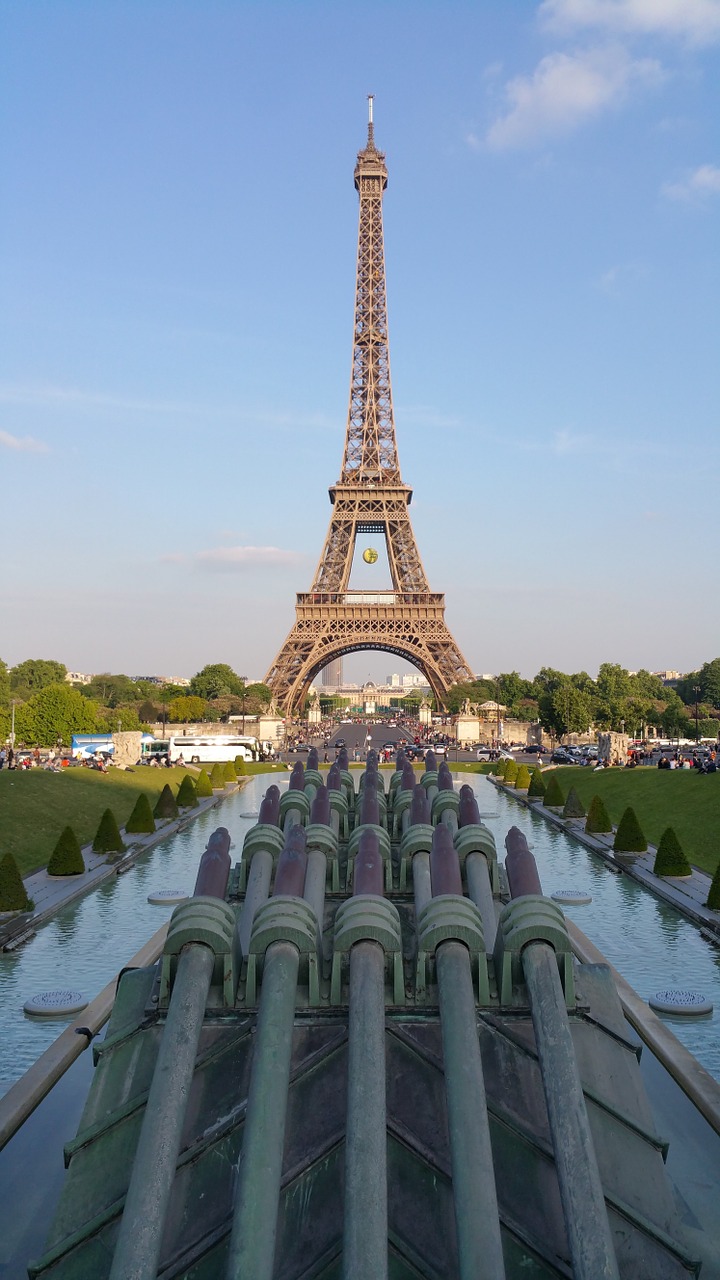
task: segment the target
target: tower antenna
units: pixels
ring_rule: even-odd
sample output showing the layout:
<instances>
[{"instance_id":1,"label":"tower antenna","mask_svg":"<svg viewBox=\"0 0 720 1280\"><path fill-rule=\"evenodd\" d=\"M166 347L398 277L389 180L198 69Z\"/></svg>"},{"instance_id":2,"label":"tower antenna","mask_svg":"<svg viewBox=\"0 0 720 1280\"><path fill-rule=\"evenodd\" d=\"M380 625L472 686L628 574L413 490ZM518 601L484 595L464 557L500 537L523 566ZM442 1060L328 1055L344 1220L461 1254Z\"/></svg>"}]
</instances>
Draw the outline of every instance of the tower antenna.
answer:
<instances>
[{"instance_id":1,"label":"tower antenna","mask_svg":"<svg viewBox=\"0 0 720 1280\"><path fill-rule=\"evenodd\" d=\"M368 94L368 143L373 145L374 139L373 106L374 102L374 94Z\"/></svg>"}]
</instances>

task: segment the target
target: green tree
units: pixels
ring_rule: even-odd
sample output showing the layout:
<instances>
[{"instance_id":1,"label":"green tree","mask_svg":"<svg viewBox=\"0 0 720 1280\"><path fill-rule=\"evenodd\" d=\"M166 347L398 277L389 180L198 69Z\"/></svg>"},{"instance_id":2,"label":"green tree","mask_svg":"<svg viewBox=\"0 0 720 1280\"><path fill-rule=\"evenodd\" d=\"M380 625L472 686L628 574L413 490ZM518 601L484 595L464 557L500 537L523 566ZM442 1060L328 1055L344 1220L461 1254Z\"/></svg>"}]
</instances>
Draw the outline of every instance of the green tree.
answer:
<instances>
[{"instance_id":1,"label":"green tree","mask_svg":"<svg viewBox=\"0 0 720 1280\"><path fill-rule=\"evenodd\" d=\"M0 658L0 708L4 708L8 705L10 696L10 679L7 664Z\"/></svg>"},{"instance_id":2,"label":"green tree","mask_svg":"<svg viewBox=\"0 0 720 1280\"><path fill-rule=\"evenodd\" d=\"M531 778L528 790L528 797L544 797L545 793L545 784L542 775L542 771L538 768L534 768L532 772Z\"/></svg>"},{"instance_id":3,"label":"green tree","mask_svg":"<svg viewBox=\"0 0 720 1280\"><path fill-rule=\"evenodd\" d=\"M25 889L17 863L12 853L8 852L0 860L0 912L23 911L30 910L32 906Z\"/></svg>"},{"instance_id":4,"label":"green tree","mask_svg":"<svg viewBox=\"0 0 720 1280\"><path fill-rule=\"evenodd\" d=\"M139 702L142 696L138 684L129 677L123 674L100 673L94 676L90 683L82 687L82 691L89 697L109 708L114 708L124 704Z\"/></svg>"},{"instance_id":5,"label":"green tree","mask_svg":"<svg viewBox=\"0 0 720 1280\"><path fill-rule=\"evenodd\" d=\"M643 833L634 810L630 805L625 810L616 831L613 846L614 851L627 853L642 852L647 851L647 841Z\"/></svg>"},{"instance_id":6,"label":"green tree","mask_svg":"<svg viewBox=\"0 0 720 1280\"><path fill-rule=\"evenodd\" d=\"M655 875L670 877L689 877L692 873L692 869L686 857L675 832L672 827L668 827L663 833L657 849L653 870Z\"/></svg>"},{"instance_id":7,"label":"green tree","mask_svg":"<svg viewBox=\"0 0 720 1280\"><path fill-rule=\"evenodd\" d=\"M184 696L173 699L168 706L168 720L173 723L185 723L203 721L205 714L205 703L201 697L195 696Z\"/></svg>"},{"instance_id":8,"label":"green tree","mask_svg":"<svg viewBox=\"0 0 720 1280\"><path fill-rule=\"evenodd\" d=\"M190 684L190 694L206 700L210 700L223 696L234 694L241 695L245 687L245 681L235 673L233 669L227 664L208 664L199 672L192 677Z\"/></svg>"},{"instance_id":9,"label":"green tree","mask_svg":"<svg viewBox=\"0 0 720 1280\"><path fill-rule=\"evenodd\" d=\"M519 790L526 790L529 788L531 777L529 768L524 763L518 768L515 780L515 788Z\"/></svg>"},{"instance_id":10,"label":"green tree","mask_svg":"<svg viewBox=\"0 0 720 1280\"><path fill-rule=\"evenodd\" d=\"M108 807L102 815L92 846L94 852L105 853L111 853L122 852L125 848L115 816L112 810Z\"/></svg>"},{"instance_id":11,"label":"green tree","mask_svg":"<svg viewBox=\"0 0 720 1280\"><path fill-rule=\"evenodd\" d=\"M518 775L518 763L513 759L506 762L506 765L504 770L503 779L507 786L514 786Z\"/></svg>"},{"instance_id":12,"label":"green tree","mask_svg":"<svg viewBox=\"0 0 720 1280\"><path fill-rule=\"evenodd\" d=\"M98 717L98 727L109 733L135 731L140 731L143 727L143 723L139 717L137 705L124 705L100 711Z\"/></svg>"},{"instance_id":13,"label":"green tree","mask_svg":"<svg viewBox=\"0 0 720 1280\"><path fill-rule=\"evenodd\" d=\"M210 782L213 789L223 789L225 784L224 772L222 766L218 761L213 766L210 775Z\"/></svg>"},{"instance_id":14,"label":"green tree","mask_svg":"<svg viewBox=\"0 0 720 1280\"><path fill-rule=\"evenodd\" d=\"M81 874L86 870L80 845L72 827L66 826L56 844L47 867L48 875L65 876Z\"/></svg>"},{"instance_id":15,"label":"green tree","mask_svg":"<svg viewBox=\"0 0 720 1280\"><path fill-rule=\"evenodd\" d=\"M500 674L497 679L499 698L495 699L504 705L515 715L519 708L521 701L530 696L533 684L521 677L517 671Z\"/></svg>"},{"instance_id":16,"label":"green tree","mask_svg":"<svg viewBox=\"0 0 720 1280\"><path fill-rule=\"evenodd\" d=\"M67 683L48 685L32 696L28 703L21 707L16 717L16 726L18 734L24 741L37 743L44 746L54 746L59 737L65 745L69 745L73 734L95 732L97 728L98 708Z\"/></svg>"},{"instance_id":17,"label":"green tree","mask_svg":"<svg viewBox=\"0 0 720 1280\"><path fill-rule=\"evenodd\" d=\"M19 697L26 698L48 686L63 682L67 673L65 665L54 660L28 659L11 669L10 674L11 692L17 693Z\"/></svg>"},{"instance_id":18,"label":"green tree","mask_svg":"<svg viewBox=\"0 0 720 1280\"><path fill-rule=\"evenodd\" d=\"M165 784L155 805L153 811L155 819L163 819L172 820L178 817L178 805L169 784Z\"/></svg>"},{"instance_id":19,"label":"green tree","mask_svg":"<svg viewBox=\"0 0 720 1280\"><path fill-rule=\"evenodd\" d=\"M604 834L612 832L612 823L602 798L596 794L592 799L588 811L585 829L586 833L591 834Z\"/></svg>"},{"instance_id":20,"label":"green tree","mask_svg":"<svg viewBox=\"0 0 720 1280\"><path fill-rule=\"evenodd\" d=\"M570 786L563 810L563 818L568 819L579 819L585 817L585 810L574 786Z\"/></svg>"},{"instance_id":21,"label":"green tree","mask_svg":"<svg viewBox=\"0 0 720 1280\"><path fill-rule=\"evenodd\" d=\"M564 808L566 798L560 785L556 772L552 772L549 777L546 787L544 801L545 806L553 808Z\"/></svg>"},{"instance_id":22,"label":"green tree","mask_svg":"<svg viewBox=\"0 0 720 1280\"><path fill-rule=\"evenodd\" d=\"M125 825L126 834L143 834L152 833L156 830L153 814L147 794L142 792L138 797L132 812Z\"/></svg>"},{"instance_id":23,"label":"green tree","mask_svg":"<svg viewBox=\"0 0 720 1280\"><path fill-rule=\"evenodd\" d=\"M194 783L190 774L186 774L183 778L180 785L176 800L178 808L191 808L197 806L197 795Z\"/></svg>"},{"instance_id":24,"label":"green tree","mask_svg":"<svg viewBox=\"0 0 720 1280\"><path fill-rule=\"evenodd\" d=\"M213 792L213 787L207 772L205 769L201 769L195 780L196 793L199 798L204 798L212 796Z\"/></svg>"},{"instance_id":25,"label":"green tree","mask_svg":"<svg viewBox=\"0 0 720 1280\"><path fill-rule=\"evenodd\" d=\"M705 905L712 910L720 911L720 864L719 862L713 877L707 899Z\"/></svg>"}]
</instances>

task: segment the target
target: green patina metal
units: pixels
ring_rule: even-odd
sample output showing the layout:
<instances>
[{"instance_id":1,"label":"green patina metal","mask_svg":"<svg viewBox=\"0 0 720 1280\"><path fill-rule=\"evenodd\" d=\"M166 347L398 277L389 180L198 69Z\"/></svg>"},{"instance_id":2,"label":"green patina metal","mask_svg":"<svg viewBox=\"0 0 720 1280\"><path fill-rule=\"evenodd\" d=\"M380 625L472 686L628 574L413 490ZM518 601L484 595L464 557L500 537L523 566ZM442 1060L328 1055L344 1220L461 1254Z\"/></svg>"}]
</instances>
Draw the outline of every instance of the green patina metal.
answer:
<instances>
[{"instance_id":1,"label":"green patina metal","mask_svg":"<svg viewBox=\"0 0 720 1280\"><path fill-rule=\"evenodd\" d=\"M402 790L398 771L385 794L379 824L355 825L356 793L350 773L329 797L331 824L305 827L306 846L313 861L313 901L287 895L268 898L285 838L279 827L258 824L246 836L241 864L231 874L226 903L196 901L177 908L160 965L123 976L105 1043L96 1046L96 1074L77 1137L65 1150L68 1169L63 1196L34 1275L60 1280L108 1278L158 1063L174 1089L172 1053L160 1054L170 1021L179 959L195 947L213 956L203 1017L183 1106L169 1111L180 1140L163 1221L158 1273L201 1280L230 1275L312 1280L362 1273L368 1262L394 1279L499 1276L498 1247L507 1280L568 1278L570 1249L594 1259L609 1240L621 1280L644 1276L674 1280L698 1273L686 1245L664 1165L665 1139L656 1132L638 1069L636 1040L626 1027L608 969L574 963L560 907L538 894L507 901L506 879L490 834L481 823L458 828L453 837L464 892L430 897L433 826L410 823L412 792ZM363 832L376 837L385 893L349 896L355 873L353 862ZM570 1122L569 1157L557 1152L557 1135L570 1116L560 1084L552 1097L559 1114L548 1119L548 1073L568 1082L591 1144L585 1156ZM586 1216L565 1185L574 1161L595 1162L603 1207ZM259 854L264 876L252 873L253 917L244 957L238 943L250 870ZM281 797L281 824L291 808L307 820L303 791ZM238 1188L236 1170L245 1158L259 1172ZM355 1214L348 1215L344 1186L359 1185ZM458 816L452 799L443 801L440 821ZM415 858L424 863L423 877L410 874ZM359 1155L372 1131L371 1156ZM561 1064L547 1065L558 1043Z\"/></svg>"}]
</instances>

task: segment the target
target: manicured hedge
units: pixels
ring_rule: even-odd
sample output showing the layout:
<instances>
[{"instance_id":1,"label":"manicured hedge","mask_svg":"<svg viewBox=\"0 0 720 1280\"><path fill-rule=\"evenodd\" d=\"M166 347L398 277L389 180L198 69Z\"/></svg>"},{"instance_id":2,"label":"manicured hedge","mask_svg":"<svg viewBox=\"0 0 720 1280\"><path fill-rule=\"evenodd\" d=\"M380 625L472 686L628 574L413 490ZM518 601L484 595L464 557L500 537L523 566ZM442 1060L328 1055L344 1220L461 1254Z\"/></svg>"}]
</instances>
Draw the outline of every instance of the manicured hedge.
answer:
<instances>
[{"instance_id":1,"label":"manicured hedge","mask_svg":"<svg viewBox=\"0 0 720 1280\"><path fill-rule=\"evenodd\" d=\"M653 870L657 876L679 877L692 875L692 869L686 857L675 832L672 827L668 827L664 832L658 845Z\"/></svg>"},{"instance_id":2,"label":"manicured hedge","mask_svg":"<svg viewBox=\"0 0 720 1280\"><path fill-rule=\"evenodd\" d=\"M213 786L205 769L201 769L195 780L195 786L197 797L202 798L212 796L213 792Z\"/></svg>"},{"instance_id":3,"label":"manicured hedge","mask_svg":"<svg viewBox=\"0 0 720 1280\"><path fill-rule=\"evenodd\" d=\"M0 912L25 911L32 909L32 904L27 895L17 863L12 853L8 852L0 860Z\"/></svg>"},{"instance_id":4,"label":"manicured hedge","mask_svg":"<svg viewBox=\"0 0 720 1280\"><path fill-rule=\"evenodd\" d=\"M132 812L125 825L126 834L145 834L154 832L156 827L149 799L145 793L141 793L138 797Z\"/></svg>"},{"instance_id":5,"label":"manicured hedge","mask_svg":"<svg viewBox=\"0 0 720 1280\"><path fill-rule=\"evenodd\" d=\"M515 781L515 788L519 790L525 790L529 788L530 782L530 771L526 764L522 764L518 769Z\"/></svg>"},{"instance_id":6,"label":"manicured hedge","mask_svg":"<svg viewBox=\"0 0 720 1280\"><path fill-rule=\"evenodd\" d=\"M68 826L61 833L47 867L48 874L56 876L67 876L81 874L86 870L80 846L72 827Z\"/></svg>"},{"instance_id":7,"label":"manicured hedge","mask_svg":"<svg viewBox=\"0 0 720 1280\"><path fill-rule=\"evenodd\" d=\"M165 784L162 791L159 796L153 811L155 819L166 819L171 820L177 818L178 814L178 806L172 790L169 784Z\"/></svg>"},{"instance_id":8,"label":"manicured hedge","mask_svg":"<svg viewBox=\"0 0 720 1280\"><path fill-rule=\"evenodd\" d=\"M647 851L647 842L633 808L628 806L622 816L616 832L613 847L614 851L629 853L639 853Z\"/></svg>"},{"instance_id":9,"label":"manicured hedge","mask_svg":"<svg viewBox=\"0 0 720 1280\"><path fill-rule=\"evenodd\" d=\"M544 803L546 807L559 808L564 808L566 798L561 787L556 773L552 772L549 777L545 791Z\"/></svg>"},{"instance_id":10,"label":"manicured hedge","mask_svg":"<svg viewBox=\"0 0 720 1280\"><path fill-rule=\"evenodd\" d=\"M223 766L217 761L213 766L210 775L210 781L213 789L220 789L224 788L225 782Z\"/></svg>"},{"instance_id":11,"label":"manicured hedge","mask_svg":"<svg viewBox=\"0 0 720 1280\"><path fill-rule=\"evenodd\" d=\"M197 794L193 779L190 774L186 774L183 778L181 782L176 800L178 808L191 808L197 806Z\"/></svg>"},{"instance_id":12,"label":"manicured hedge","mask_svg":"<svg viewBox=\"0 0 720 1280\"><path fill-rule=\"evenodd\" d=\"M571 786L563 809L563 818L570 819L580 819L585 817L585 810L574 786Z\"/></svg>"},{"instance_id":13,"label":"manicured hedge","mask_svg":"<svg viewBox=\"0 0 720 1280\"><path fill-rule=\"evenodd\" d=\"M612 823L603 800L597 793L592 799L588 811L585 828L586 833L591 834L606 834L612 832Z\"/></svg>"},{"instance_id":14,"label":"manicured hedge","mask_svg":"<svg viewBox=\"0 0 720 1280\"><path fill-rule=\"evenodd\" d=\"M226 783L235 783L237 778L236 768L234 763L229 761L224 764L223 769L224 778Z\"/></svg>"},{"instance_id":15,"label":"manicured hedge","mask_svg":"<svg viewBox=\"0 0 720 1280\"><path fill-rule=\"evenodd\" d=\"M705 905L709 908L716 911L720 911L720 864L719 862L712 880L707 900Z\"/></svg>"},{"instance_id":16,"label":"manicured hedge","mask_svg":"<svg viewBox=\"0 0 720 1280\"><path fill-rule=\"evenodd\" d=\"M103 812L92 846L94 852L105 853L120 852L124 850L124 845L116 818L112 810L108 808Z\"/></svg>"},{"instance_id":17,"label":"manicured hedge","mask_svg":"<svg viewBox=\"0 0 720 1280\"><path fill-rule=\"evenodd\" d=\"M544 797L546 789L541 770L537 767L533 769L528 790L528 797Z\"/></svg>"}]
</instances>

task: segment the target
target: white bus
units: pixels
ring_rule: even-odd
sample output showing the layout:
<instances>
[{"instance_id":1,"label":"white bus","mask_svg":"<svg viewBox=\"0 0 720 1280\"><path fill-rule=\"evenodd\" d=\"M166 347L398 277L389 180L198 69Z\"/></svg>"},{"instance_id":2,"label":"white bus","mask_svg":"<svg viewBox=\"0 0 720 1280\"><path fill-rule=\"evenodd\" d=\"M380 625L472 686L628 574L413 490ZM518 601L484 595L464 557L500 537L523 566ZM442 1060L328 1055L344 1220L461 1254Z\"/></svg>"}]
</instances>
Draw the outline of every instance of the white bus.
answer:
<instances>
[{"instance_id":1,"label":"white bus","mask_svg":"<svg viewBox=\"0 0 720 1280\"><path fill-rule=\"evenodd\" d=\"M180 735L171 737L168 744L168 753L171 764L175 764L181 755L185 762L194 764L233 761L239 756L248 762L259 759L260 750L258 741L255 737L232 735L213 735L202 736Z\"/></svg>"}]
</instances>

